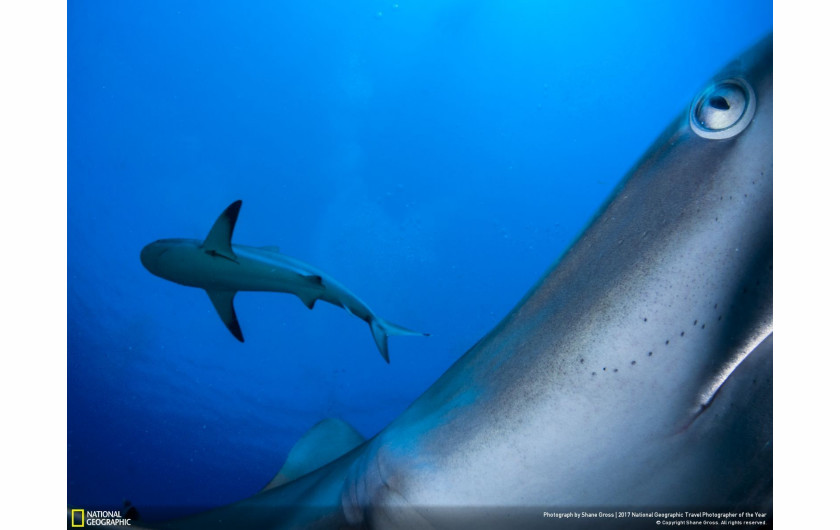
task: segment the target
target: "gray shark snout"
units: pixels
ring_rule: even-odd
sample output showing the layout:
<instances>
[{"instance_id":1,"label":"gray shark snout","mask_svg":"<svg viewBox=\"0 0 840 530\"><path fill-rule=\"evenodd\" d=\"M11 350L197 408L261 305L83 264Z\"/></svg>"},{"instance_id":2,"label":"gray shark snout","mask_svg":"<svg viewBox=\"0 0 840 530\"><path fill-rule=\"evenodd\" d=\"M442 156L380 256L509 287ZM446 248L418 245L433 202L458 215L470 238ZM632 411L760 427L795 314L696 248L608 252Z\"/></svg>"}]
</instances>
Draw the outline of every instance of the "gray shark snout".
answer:
<instances>
[{"instance_id":1,"label":"gray shark snout","mask_svg":"<svg viewBox=\"0 0 840 530\"><path fill-rule=\"evenodd\" d=\"M141 250L140 257L141 262L146 269L150 272L157 275L157 272L160 256L165 253L168 249L157 241L147 245Z\"/></svg>"}]
</instances>

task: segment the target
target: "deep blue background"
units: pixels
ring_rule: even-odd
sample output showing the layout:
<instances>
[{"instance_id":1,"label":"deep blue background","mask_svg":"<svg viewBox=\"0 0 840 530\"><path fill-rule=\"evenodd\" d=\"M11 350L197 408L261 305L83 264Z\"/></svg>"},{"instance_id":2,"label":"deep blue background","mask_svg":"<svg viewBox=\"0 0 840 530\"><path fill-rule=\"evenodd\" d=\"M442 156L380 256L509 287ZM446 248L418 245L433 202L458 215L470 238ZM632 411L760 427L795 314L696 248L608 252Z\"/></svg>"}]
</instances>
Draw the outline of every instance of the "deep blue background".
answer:
<instances>
[{"instance_id":1,"label":"deep blue background","mask_svg":"<svg viewBox=\"0 0 840 530\"><path fill-rule=\"evenodd\" d=\"M167 517L236 501L259 490L278 470L293 442L313 424L328 416L341 417L369 437L379 431L510 310L580 232L619 179L713 73L772 28L771 1L597 2L454 0L387 2L372 1L238 2L107 0L68 3L68 504L112 509L129 497L147 518ZM366 324L323 302L309 312L295 296L244 292L235 301L246 342L240 345L218 319L205 293L153 277L140 265L139 251L147 242L166 237L203 238L218 214L234 199L244 200L234 242L274 246L327 272L362 298L382 317L433 336L392 338L390 366L382 362Z\"/></svg>"}]
</instances>

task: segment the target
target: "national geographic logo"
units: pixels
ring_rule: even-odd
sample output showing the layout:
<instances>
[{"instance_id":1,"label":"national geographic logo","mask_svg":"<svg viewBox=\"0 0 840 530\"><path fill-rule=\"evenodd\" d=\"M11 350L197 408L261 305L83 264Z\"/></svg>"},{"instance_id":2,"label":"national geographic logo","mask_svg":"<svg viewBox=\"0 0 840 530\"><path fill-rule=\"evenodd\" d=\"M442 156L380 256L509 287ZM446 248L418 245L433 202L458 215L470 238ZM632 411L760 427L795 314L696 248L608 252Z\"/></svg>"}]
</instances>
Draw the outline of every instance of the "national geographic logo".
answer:
<instances>
[{"instance_id":1,"label":"national geographic logo","mask_svg":"<svg viewBox=\"0 0 840 530\"><path fill-rule=\"evenodd\" d=\"M92 527L101 526L131 526L131 519L123 517L119 511L105 511L101 510L87 511L83 509L70 509L71 527L83 527L88 526Z\"/></svg>"}]
</instances>

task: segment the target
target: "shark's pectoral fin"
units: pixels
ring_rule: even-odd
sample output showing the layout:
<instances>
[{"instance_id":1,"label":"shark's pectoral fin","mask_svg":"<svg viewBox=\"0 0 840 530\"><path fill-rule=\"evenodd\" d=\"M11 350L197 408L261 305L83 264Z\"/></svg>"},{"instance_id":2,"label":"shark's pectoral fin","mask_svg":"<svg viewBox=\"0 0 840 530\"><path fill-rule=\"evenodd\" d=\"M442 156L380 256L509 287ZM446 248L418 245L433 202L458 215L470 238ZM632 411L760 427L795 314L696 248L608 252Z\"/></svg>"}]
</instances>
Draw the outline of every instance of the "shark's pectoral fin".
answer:
<instances>
[{"instance_id":1,"label":"shark's pectoral fin","mask_svg":"<svg viewBox=\"0 0 840 530\"><path fill-rule=\"evenodd\" d=\"M274 488L311 472L329 463L354 449L365 441L364 437L349 424L339 419L329 418L320 422L308 430L295 444L290 451L284 464L275 477L264 487L262 491Z\"/></svg>"},{"instance_id":2,"label":"shark's pectoral fin","mask_svg":"<svg viewBox=\"0 0 840 530\"><path fill-rule=\"evenodd\" d=\"M219 256L235 262L238 261L236 255L233 251L231 245L231 239L241 206L242 200L237 200L227 207L226 209L218 218L211 229L202 245L202 249L207 253L214 256Z\"/></svg>"},{"instance_id":3,"label":"shark's pectoral fin","mask_svg":"<svg viewBox=\"0 0 840 530\"><path fill-rule=\"evenodd\" d=\"M233 306L233 301L236 291L216 291L208 290L206 291L218 314L226 326L230 331L240 342L244 342L244 338Z\"/></svg>"}]
</instances>

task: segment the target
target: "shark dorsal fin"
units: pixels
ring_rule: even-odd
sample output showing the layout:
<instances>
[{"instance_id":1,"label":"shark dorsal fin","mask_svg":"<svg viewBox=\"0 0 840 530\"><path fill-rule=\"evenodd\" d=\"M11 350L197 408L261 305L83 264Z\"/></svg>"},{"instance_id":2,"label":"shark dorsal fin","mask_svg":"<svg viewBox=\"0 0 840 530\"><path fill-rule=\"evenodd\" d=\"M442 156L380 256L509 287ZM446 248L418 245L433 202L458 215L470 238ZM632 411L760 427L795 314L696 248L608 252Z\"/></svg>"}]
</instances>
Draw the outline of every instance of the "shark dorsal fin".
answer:
<instances>
[{"instance_id":1,"label":"shark dorsal fin","mask_svg":"<svg viewBox=\"0 0 840 530\"><path fill-rule=\"evenodd\" d=\"M323 466L354 449L365 441L364 437L349 424L337 418L328 418L320 422L308 430L295 444L290 451L284 464L275 477L264 487L262 491L271 489L296 479Z\"/></svg>"},{"instance_id":2,"label":"shark dorsal fin","mask_svg":"<svg viewBox=\"0 0 840 530\"><path fill-rule=\"evenodd\" d=\"M233 304L233 301L236 291L226 291L208 290L206 291L218 314L226 326L230 331L240 342L244 342L244 338L240 328Z\"/></svg>"},{"instance_id":3,"label":"shark dorsal fin","mask_svg":"<svg viewBox=\"0 0 840 530\"><path fill-rule=\"evenodd\" d=\"M236 262L237 258L232 249L231 244L232 235L242 203L241 199L230 204L222 214L218 217L207 236L202 246L203 250L210 255L223 257Z\"/></svg>"}]
</instances>

